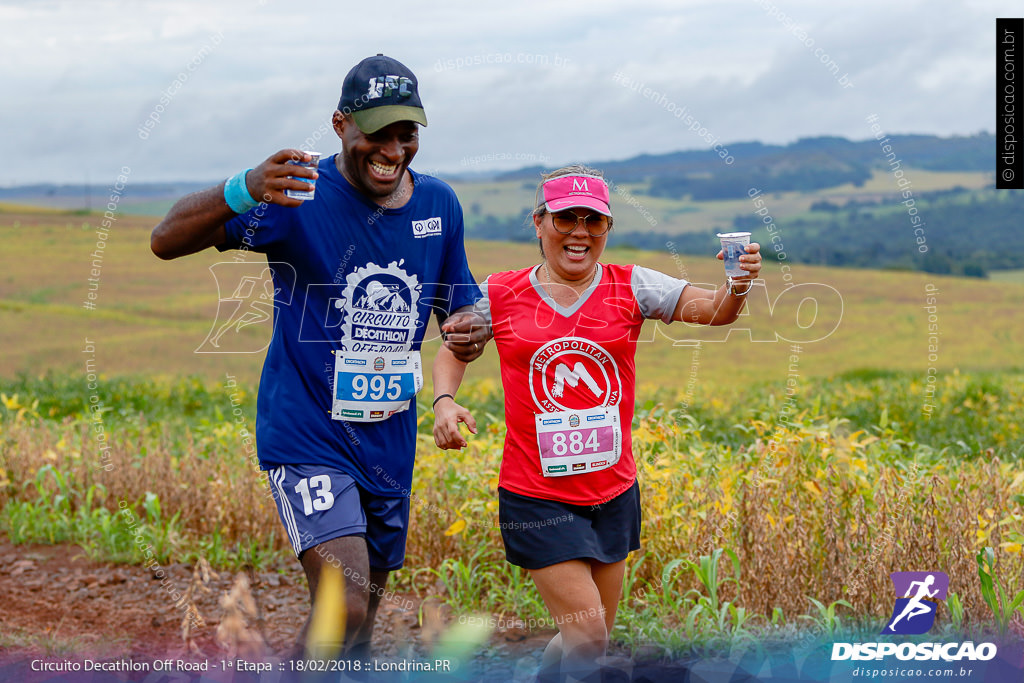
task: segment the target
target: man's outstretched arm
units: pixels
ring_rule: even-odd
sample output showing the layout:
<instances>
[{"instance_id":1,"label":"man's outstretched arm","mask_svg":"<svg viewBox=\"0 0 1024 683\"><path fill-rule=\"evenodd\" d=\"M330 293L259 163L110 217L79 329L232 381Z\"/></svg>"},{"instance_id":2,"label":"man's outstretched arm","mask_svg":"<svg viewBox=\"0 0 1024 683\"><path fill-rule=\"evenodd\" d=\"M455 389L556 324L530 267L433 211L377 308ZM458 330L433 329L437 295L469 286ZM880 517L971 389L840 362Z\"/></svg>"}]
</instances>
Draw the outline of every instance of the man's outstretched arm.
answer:
<instances>
[{"instance_id":1,"label":"man's outstretched arm","mask_svg":"<svg viewBox=\"0 0 1024 683\"><path fill-rule=\"evenodd\" d=\"M162 259L169 260L201 251L224 242L226 238L224 225L238 214L225 201L225 182L215 186L186 196L175 203L165 217L154 229L151 236L151 250ZM309 184L297 179L301 177L316 179L317 170L286 163L291 160L310 161L310 156L296 149L285 149L276 153L245 175L245 187L252 200L292 207L300 206L303 201L285 196L285 189L308 190Z\"/></svg>"}]
</instances>

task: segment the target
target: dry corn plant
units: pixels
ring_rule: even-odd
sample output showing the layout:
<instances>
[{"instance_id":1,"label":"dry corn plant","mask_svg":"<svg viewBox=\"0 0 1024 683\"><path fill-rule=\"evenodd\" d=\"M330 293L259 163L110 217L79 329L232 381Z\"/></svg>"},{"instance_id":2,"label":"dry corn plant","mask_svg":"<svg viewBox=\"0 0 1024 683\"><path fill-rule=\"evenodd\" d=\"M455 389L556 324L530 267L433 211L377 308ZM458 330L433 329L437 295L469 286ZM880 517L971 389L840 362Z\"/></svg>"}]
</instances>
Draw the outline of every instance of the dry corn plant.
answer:
<instances>
[{"instance_id":1,"label":"dry corn plant","mask_svg":"<svg viewBox=\"0 0 1024 683\"><path fill-rule=\"evenodd\" d=\"M1023 530L1020 499L1024 498L1024 470L1018 462L1003 463L986 453L974 458L944 457L888 434L851 433L833 425L796 425L773 430L761 422L747 445L735 450L709 442L667 420L642 420L632 433L644 516L641 551L629 563L639 563L634 590L661 591L662 569L679 559L695 562L718 547L736 551L741 569L738 582L721 584L721 597L766 620L778 607L788 621L816 612L811 597L827 605L843 599L854 605L843 617L886 618L892 606L891 571L934 570L947 573L965 611L965 625L985 625L993 616L982 598L975 556L982 545L1000 549L996 570L1005 585L1024 584L1024 557L1017 539ZM497 516L489 505L496 498L496 471L501 452L501 433L477 435L474 447L462 452L440 452L423 445L417 459L408 553L420 566L437 567L444 558L479 558L479 567L508 582L510 572L500 556L501 540L493 526ZM670 589L679 595L704 588L692 572L676 571ZM475 586L479 605L492 604L499 584Z\"/></svg>"},{"instance_id":2,"label":"dry corn plant","mask_svg":"<svg viewBox=\"0 0 1024 683\"><path fill-rule=\"evenodd\" d=\"M982 460L962 462L958 471L950 471L943 462L871 464L856 436L847 440L820 430L800 429L782 439L769 468L762 466L768 456L766 443L758 441L744 459L723 466L711 481L701 481L699 469L680 453L670 457L677 473L649 472L645 502L645 550L659 560L644 566L642 576L653 581L659 568L676 557L690 557L695 548L720 547L736 549L743 571L735 592L740 604L757 614L768 615L778 606L789 616L809 613L811 596L827 604L842 599L852 602L857 615L887 616L892 604L891 571L934 570L947 572L969 619L982 624L992 616L982 599L974 557L982 544L1010 548L998 570L1010 585L1019 585L1024 572L1024 560L1003 535L1020 528L1020 505L1014 502L1024 477L1018 465ZM759 481L750 477L751 470L760 468L768 474ZM715 487L711 495L704 488Z\"/></svg>"},{"instance_id":3,"label":"dry corn plant","mask_svg":"<svg viewBox=\"0 0 1024 683\"><path fill-rule=\"evenodd\" d=\"M981 594L975 557L980 547L996 547L998 579L1006 586L1024 585L1024 557L1019 539L1023 532L1024 469L1019 461L1001 462L985 451L969 457L939 454L882 429L850 433L840 426L807 422L778 428L761 420L745 421L749 434L742 448L722 446L695 429L667 418L641 418L632 435L645 519L637 586L659 584L663 569L677 559L695 561L719 547L735 551L741 563L739 582L722 586L723 597L765 618L779 607L789 621L812 612L810 597L828 604L841 599L851 601L857 616L886 617L892 603L891 571L934 570L947 572L964 609L966 624L984 624L992 616ZM48 464L74 479L74 506L84 505L85 492L98 483L107 493L92 500L116 513L119 498L133 504L152 491L167 515L178 513L185 532L197 539L218 534L228 542L260 538L280 524L264 482L245 457L233 424L200 441L149 437L132 440L112 434L108 471L95 467L99 454L87 425L66 423L63 430L22 421L5 428L0 448L0 501L40 497L31 484L40 468ZM502 556L496 509L497 472L501 457L503 428L498 421L477 434L463 452L437 452L428 433L419 436L407 554L409 566L437 568L448 558L475 558L475 580L466 594L495 611L512 607L510 572ZM695 576L679 571L672 588L681 594L702 588ZM286 551L285 534L278 534L276 544ZM1016 427L1006 424L1003 438Z\"/></svg>"},{"instance_id":4,"label":"dry corn plant","mask_svg":"<svg viewBox=\"0 0 1024 683\"><path fill-rule=\"evenodd\" d=\"M205 620L199 611L195 601L199 593L212 593L209 585L210 581L219 577L204 558L200 558L195 564L189 585L184 595L175 605L180 608L184 606L185 610L181 625L181 632L182 638L188 652L200 656L205 656L195 641L194 631L207 625Z\"/></svg>"},{"instance_id":5,"label":"dry corn plant","mask_svg":"<svg viewBox=\"0 0 1024 683\"><path fill-rule=\"evenodd\" d=\"M5 434L9 445L0 452L0 480L6 475L11 483L0 488L0 507L10 499L29 500L38 497L35 487L20 485L35 480L39 468L49 465L60 470L73 485L72 512L85 501L87 491L95 490L91 503L117 513L120 499L133 505L144 499L147 493L156 494L167 517L179 512L183 531L196 538L209 538L218 533L226 545L267 537L267 529L278 529L280 525L274 501L262 475L252 468L240 448L236 451L220 447L205 455L189 437L179 444L172 444L162 437L157 443L134 441L111 434L106 453L106 470L97 466L99 451L87 426L67 425L59 440L44 425L21 425ZM288 546L284 533L276 535L275 546L286 551Z\"/></svg>"},{"instance_id":6,"label":"dry corn plant","mask_svg":"<svg viewBox=\"0 0 1024 683\"><path fill-rule=\"evenodd\" d=\"M217 644L225 651L228 659L240 657L252 660L261 659L266 653L266 643L262 635L251 624L258 623L259 617L256 602L250 588L249 580L244 573L239 572L230 591L224 593L220 599L220 605L223 610L223 615L216 631Z\"/></svg>"}]
</instances>

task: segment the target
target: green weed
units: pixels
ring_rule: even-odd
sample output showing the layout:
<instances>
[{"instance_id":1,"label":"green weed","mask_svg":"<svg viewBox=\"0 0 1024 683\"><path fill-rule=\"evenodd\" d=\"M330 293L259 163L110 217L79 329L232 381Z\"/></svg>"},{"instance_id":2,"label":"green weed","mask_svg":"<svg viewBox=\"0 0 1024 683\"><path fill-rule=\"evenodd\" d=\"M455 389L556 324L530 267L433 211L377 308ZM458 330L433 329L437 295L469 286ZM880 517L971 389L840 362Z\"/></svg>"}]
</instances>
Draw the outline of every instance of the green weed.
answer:
<instances>
[{"instance_id":1,"label":"green weed","mask_svg":"<svg viewBox=\"0 0 1024 683\"><path fill-rule=\"evenodd\" d=\"M993 547L985 547L977 554L978 574L981 584L982 595L985 602L992 611L999 634L1004 637L1007 632L1010 624L1019 609L1024 617L1024 589L1014 594L999 580L995 573L995 553Z\"/></svg>"}]
</instances>

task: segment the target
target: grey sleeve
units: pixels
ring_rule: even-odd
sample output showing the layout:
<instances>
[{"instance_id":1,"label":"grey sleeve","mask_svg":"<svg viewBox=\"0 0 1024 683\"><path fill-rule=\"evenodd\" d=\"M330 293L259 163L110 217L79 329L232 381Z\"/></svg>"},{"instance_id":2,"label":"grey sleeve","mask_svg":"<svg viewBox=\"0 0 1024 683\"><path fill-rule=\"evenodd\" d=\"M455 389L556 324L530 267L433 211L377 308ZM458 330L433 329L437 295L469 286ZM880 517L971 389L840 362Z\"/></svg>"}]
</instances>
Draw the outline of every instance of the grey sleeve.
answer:
<instances>
[{"instance_id":1,"label":"grey sleeve","mask_svg":"<svg viewBox=\"0 0 1024 683\"><path fill-rule=\"evenodd\" d=\"M489 276L484 282L480 284L480 288L482 296L474 303L473 310L476 313L484 317L488 325L492 325L492 321L488 293Z\"/></svg>"},{"instance_id":2,"label":"grey sleeve","mask_svg":"<svg viewBox=\"0 0 1024 683\"><path fill-rule=\"evenodd\" d=\"M653 319L660 319L666 323L670 323L680 297L685 287L690 283L686 280L675 278L654 270L639 266L634 266L631 279L631 285L642 315L646 318Z\"/></svg>"}]
</instances>

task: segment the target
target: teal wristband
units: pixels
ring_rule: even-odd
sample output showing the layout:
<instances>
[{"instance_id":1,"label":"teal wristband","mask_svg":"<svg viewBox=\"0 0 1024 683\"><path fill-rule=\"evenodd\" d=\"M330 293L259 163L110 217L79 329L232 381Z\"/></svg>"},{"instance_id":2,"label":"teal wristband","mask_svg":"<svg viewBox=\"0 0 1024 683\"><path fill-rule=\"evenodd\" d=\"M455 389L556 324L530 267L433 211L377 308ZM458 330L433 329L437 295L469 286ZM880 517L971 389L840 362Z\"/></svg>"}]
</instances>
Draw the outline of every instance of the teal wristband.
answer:
<instances>
[{"instance_id":1,"label":"teal wristband","mask_svg":"<svg viewBox=\"0 0 1024 683\"><path fill-rule=\"evenodd\" d=\"M246 177L247 173L254 169L250 168L236 174L228 179L225 184L224 193L224 197L227 204L235 213L242 214L257 206L260 203L253 199L248 190L246 184Z\"/></svg>"}]
</instances>

